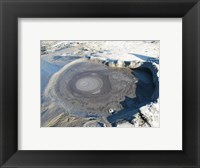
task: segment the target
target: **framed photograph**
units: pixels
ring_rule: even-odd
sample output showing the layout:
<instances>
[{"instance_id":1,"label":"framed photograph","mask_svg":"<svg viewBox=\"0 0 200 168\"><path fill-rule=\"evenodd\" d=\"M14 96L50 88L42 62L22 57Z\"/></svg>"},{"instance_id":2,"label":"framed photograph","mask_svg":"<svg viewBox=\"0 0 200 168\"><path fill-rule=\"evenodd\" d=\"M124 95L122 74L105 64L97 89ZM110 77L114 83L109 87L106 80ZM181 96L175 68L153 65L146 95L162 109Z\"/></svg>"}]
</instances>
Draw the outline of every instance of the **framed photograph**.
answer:
<instances>
[{"instance_id":1,"label":"framed photograph","mask_svg":"<svg viewBox=\"0 0 200 168\"><path fill-rule=\"evenodd\" d=\"M159 71L159 41L50 41L41 41L41 58L40 62L41 74L41 127L103 127L107 128L112 127L159 127L159 81L158 77ZM148 53L148 55L143 55L140 53ZM137 52L132 54L131 50ZM150 57L151 53L154 57Z\"/></svg>"},{"instance_id":2,"label":"framed photograph","mask_svg":"<svg viewBox=\"0 0 200 168\"><path fill-rule=\"evenodd\" d=\"M200 167L199 110L199 71L200 9L200 2L196 0L178 0L138 1L134 0L126 1L101 1L37 0L0 0L1 10L1 33L0 37L1 57L1 80L0 84L1 106L0 116L1 122L1 167L135 167L169 167L178 168L182 167L195 168Z\"/></svg>"}]
</instances>

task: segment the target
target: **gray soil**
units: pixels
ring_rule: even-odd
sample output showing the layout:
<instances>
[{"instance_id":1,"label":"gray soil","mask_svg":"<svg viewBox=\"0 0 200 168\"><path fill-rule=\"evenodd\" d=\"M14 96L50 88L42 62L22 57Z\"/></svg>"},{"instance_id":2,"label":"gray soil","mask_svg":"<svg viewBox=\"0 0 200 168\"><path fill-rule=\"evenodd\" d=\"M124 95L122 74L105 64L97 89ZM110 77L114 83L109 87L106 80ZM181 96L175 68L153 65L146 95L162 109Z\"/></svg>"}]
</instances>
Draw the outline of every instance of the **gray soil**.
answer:
<instances>
[{"instance_id":1,"label":"gray soil","mask_svg":"<svg viewBox=\"0 0 200 168\"><path fill-rule=\"evenodd\" d=\"M120 103L121 101L125 100L125 97L135 98L136 83L136 79L128 68L111 68L99 63L95 63L90 61L81 61L77 63L70 66L63 70L59 77L55 77L55 85L50 86L50 90L55 90L54 94L55 93L58 100L56 100L62 103L70 114L80 116L96 115L102 117L106 117L110 114L108 110L112 109L117 112L123 108Z\"/></svg>"}]
</instances>

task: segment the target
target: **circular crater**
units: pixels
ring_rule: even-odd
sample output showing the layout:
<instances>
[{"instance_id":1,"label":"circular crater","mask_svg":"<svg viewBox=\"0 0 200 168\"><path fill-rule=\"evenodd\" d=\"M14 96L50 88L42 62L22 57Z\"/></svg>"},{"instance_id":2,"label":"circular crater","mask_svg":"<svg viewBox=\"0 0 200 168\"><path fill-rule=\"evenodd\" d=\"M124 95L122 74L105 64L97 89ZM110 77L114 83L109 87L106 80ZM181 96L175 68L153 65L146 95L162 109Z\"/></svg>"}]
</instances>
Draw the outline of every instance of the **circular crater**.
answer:
<instances>
[{"instance_id":1,"label":"circular crater","mask_svg":"<svg viewBox=\"0 0 200 168\"><path fill-rule=\"evenodd\" d=\"M109 111L110 107L116 111L123 109L121 102L126 97L135 98L136 79L131 73L130 69L112 68L107 66L100 63L96 63L89 61L80 61L78 62L74 62L67 66L63 68L53 81L55 85L52 94L56 94L57 99L62 105L70 114L75 115L82 115L89 116L93 115L104 116L104 117L110 115ZM112 75L115 74L115 77Z\"/></svg>"},{"instance_id":2,"label":"circular crater","mask_svg":"<svg viewBox=\"0 0 200 168\"><path fill-rule=\"evenodd\" d=\"M77 80L75 84L76 89L80 90L80 91L88 93L93 94L99 93L101 88L103 84L102 80L100 78L93 76L84 76L86 77L82 77L82 78Z\"/></svg>"},{"instance_id":3,"label":"circular crater","mask_svg":"<svg viewBox=\"0 0 200 168\"><path fill-rule=\"evenodd\" d=\"M110 83L108 79L108 75L103 71L86 71L84 72L80 72L73 76L72 77L68 84L69 89L68 89L74 96L83 97L92 97L97 96L108 93L111 89Z\"/></svg>"}]
</instances>

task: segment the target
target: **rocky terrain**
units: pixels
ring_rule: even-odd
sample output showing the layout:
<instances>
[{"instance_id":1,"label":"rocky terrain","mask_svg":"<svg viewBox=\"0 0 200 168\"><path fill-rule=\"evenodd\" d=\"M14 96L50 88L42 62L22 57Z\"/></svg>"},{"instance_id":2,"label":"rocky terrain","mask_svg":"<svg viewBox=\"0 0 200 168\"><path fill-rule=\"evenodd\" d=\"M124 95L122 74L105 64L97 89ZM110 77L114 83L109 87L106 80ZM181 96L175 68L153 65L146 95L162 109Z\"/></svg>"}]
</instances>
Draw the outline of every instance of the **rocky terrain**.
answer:
<instances>
[{"instance_id":1,"label":"rocky terrain","mask_svg":"<svg viewBox=\"0 0 200 168\"><path fill-rule=\"evenodd\" d=\"M41 41L41 126L44 127L159 127L159 41Z\"/></svg>"}]
</instances>

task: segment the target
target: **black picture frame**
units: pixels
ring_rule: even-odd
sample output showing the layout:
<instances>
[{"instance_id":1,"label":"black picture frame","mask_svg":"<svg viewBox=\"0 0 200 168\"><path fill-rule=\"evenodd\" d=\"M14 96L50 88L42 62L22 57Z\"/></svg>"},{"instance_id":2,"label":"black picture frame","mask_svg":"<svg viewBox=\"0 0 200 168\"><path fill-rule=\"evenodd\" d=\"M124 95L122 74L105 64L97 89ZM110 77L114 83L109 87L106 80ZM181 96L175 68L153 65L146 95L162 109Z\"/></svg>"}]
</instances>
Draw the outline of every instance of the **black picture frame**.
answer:
<instances>
[{"instance_id":1,"label":"black picture frame","mask_svg":"<svg viewBox=\"0 0 200 168\"><path fill-rule=\"evenodd\" d=\"M115 1L107 0L48 0L0 0L0 49L1 53L0 60L1 66L0 94L0 133L0 152L1 167L65 167L120 167L147 168L151 167L174 168L200 168L200 123L199 103L200 89L199 85L200 75L199 71L200 63L200 45L200 2L196 0L113 0ZM183 48L183 78L182 82L183 94L182 102L183 102L183 151L22 151L18 150L18 57L18 18L61 18L68 17L72 18L79 17L83 18L85 17L100 18L111 17L109 18L120 17L143 17L170 18L179 17L183 19L182 25L183 31L183 38L182 42Z\"/></svg>"}]
</instances>

